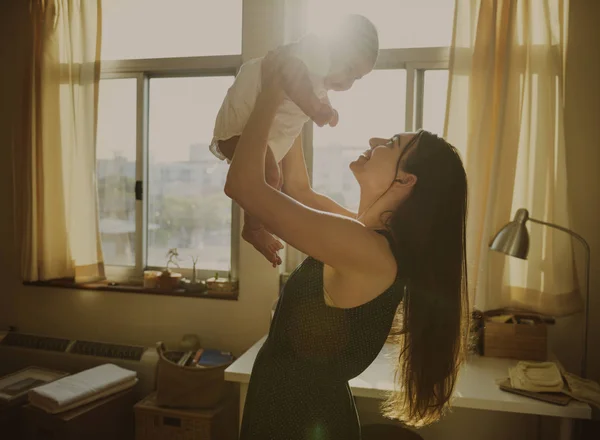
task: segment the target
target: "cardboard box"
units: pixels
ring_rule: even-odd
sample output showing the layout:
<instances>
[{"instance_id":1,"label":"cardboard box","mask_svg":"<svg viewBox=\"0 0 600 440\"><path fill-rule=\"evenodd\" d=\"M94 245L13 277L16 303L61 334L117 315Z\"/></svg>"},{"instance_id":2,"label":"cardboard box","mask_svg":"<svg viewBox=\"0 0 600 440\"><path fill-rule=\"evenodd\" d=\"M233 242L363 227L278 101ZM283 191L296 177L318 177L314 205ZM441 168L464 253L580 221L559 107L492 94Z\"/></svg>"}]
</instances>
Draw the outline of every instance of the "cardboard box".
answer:
<instances>
[{"instance_id":1,"label":"cardboard box","mask_svg":"<svg viewBox=\"0 0 600 440\"><path fill-rule=\"evenodd\" d=\"M153 393L135 405L135 421L136 440L169 440L176 439L215 440L236 440L238 436L238 400L235 395L213 409L196 410L159 407L156 402L156 393Z\"/></svg>"},{"instance_id":2,"label":"cardboard box","mask_svg":"<svg viewBox=\"0 0 600 440\"><path fill-rule=\"evenodd\" d=\"M55 414L50 414L31 405L23 406L23 419L25 423L26 440L130 440L134 434L134 426L133 407L135 400L133 389L129 389L63 413Z\"/></svg>"},{"instance_id":3,"label":"cardboard box","mask_svg":"<svg viewBox=\"0 0 600 440\"><path fill-rule=\"evenodd\" d=\"M536 315L516 313L509 313L498 311L484 312L484 347L484 356L507 358L522 360L543 361L547 360L547 324L543 319Z\"/></svg>"}]
</instances>

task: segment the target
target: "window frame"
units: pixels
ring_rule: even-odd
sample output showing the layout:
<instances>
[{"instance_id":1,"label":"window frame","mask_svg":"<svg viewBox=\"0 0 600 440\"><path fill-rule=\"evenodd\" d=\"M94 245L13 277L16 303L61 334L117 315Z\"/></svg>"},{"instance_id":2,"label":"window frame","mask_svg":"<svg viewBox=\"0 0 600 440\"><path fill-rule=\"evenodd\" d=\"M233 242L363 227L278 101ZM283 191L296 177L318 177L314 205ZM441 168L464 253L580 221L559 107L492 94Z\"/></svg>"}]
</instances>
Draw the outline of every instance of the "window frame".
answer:
<instances>
[{"instance_id":1,"label":"window frame","mask_svg":"<svg viewBox=\"0 0 600 440\"><path fill-rule=\"evenodd\" d=\"M216 55L192 57L122 60L114 60L102 61L101 66L100 80L121 79L136 79L136 182L142 182L142 200L136 200L135 205L136 230L135 251L135 266L104 265L108 280L142 281L144 270L161 270L165 268L147 265L148 241L148 204L149 145L148 141L149 119L149 84L151 79L160 78L235 76L242 64L242 54L237 55ZM230 276L234 279L238 278L241 215L239 207L232 200L231 205L231 227L230 272L208 268L196 268L196 273L202 280L211 277L217 272L221 275ZM192 277L192 268L183 268L176 270L188 279Z\"/></svg>"},{"instance_id":2,"label":"window frame","mask_svg":"<svg viewBox=\"0 0 600 440\"><path fill-rule=\"evenodd\" d=\"M204 77L226 75L236 75L243 61L261 55L275 43L288 43L300 37L306 29L307 11L305 0L286 0L275 8L267 7L270 1L255 3L243 1L241 54L148 59L116 60L101 61L101 79L135 78L137 82L136 147L136 181L148 182L148 111L149 79L163 77ZM450 47L420 47L416 48L381 48L375 69L406 69L406 97L414 97L406 100L405 125L406 131L416 130L422 126L424 75L425 70L449 69ZM105 266L108 279L141 281L144 269L161 269L144 265L147 254L148 187L146 182L142 201L136 200L136 233L136 244L135 266ZM232 278L238 278L240 259L240 243L241 209L232 201L231 250L231 270L229 274ZM309 177L313 182L313 123L307 123L302 132L303 146ZM272 35L256 40L257 28L262 28L264 20L256 21L257 12L274 21ZM285 265L279 268L283 272L291 271L301 256L294 248L287 247L285 251ZM216 270L200 268L196 271L201 278L213 276ZM183 276L191 277L191 269L180 269Z\"/></svg>"}]
</instances>

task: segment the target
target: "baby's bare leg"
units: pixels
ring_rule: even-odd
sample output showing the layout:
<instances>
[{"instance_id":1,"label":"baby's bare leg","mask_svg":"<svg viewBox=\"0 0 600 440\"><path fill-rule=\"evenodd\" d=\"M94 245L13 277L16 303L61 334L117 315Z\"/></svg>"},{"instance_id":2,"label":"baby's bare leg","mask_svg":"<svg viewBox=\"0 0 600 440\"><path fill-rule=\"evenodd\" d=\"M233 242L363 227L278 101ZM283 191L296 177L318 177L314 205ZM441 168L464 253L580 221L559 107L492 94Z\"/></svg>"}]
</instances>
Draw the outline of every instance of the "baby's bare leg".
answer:
<instances>
[{"instance_id":1,"label":"baby's bare leg","mask_svg":"<svg viewBox=\"0 0 600 440\"><path fill-rule=\"evenodd\" d=\"M239 140L240 136L234 136L226 140L222 140L218 141L219 150L230 162L232 159Z\"/></svg>"},{"instance_id":2,"label":"baby's bare leg","mask_svg":"<svg viewBox=\"0 0 600 440\"><path fill-rule=\"evenodd\" d=\"M283 249L283 244L272 236L265 228L260 220L244 211L244 224L242 232L242 237L251 244L271 262L275 266L281 264L281 259L278 255L278 251ZM268 148L265 163L265 178L267 183L279 190L281 187L281 180L279 167L270 148ZM230 160L232 159L240 136L237 136L224 141L219 142L219 148L222 154Z\"/></svg>"},{"instance_id":3,"label":"baby's bare leg","mask_svg":"<svg viewBox=\"0 0 600 440\"><path fill-rule=\"evenodd\" d=\"M244 226L242 232L242 237L256 248L260 252L272 263L274 267L282 263L281 259L277 254L283 247L282 243L278 240L269 232L266 229L260 220L245 212L244 221ZM279 190L281 187L280 170L278 165L270 148L267 151L265 166L265 179L268 184Z\"/></svg>"}]
</instances>

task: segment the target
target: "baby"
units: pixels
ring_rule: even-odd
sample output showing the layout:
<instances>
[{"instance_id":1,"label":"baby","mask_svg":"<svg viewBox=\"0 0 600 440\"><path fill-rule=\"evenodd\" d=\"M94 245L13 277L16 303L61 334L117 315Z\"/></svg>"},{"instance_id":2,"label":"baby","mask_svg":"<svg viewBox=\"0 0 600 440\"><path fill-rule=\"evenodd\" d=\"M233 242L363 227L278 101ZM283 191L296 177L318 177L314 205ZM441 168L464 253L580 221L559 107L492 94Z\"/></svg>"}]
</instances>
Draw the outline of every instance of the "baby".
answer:
<instances>
[{"instance_id":1,"label":"baby","mask_svg":"<svg viewBox=\"0 0 600 440\"><path fill-rule=\"evenodd\" d=\"M265 166L265 178L267 183L280 191L283 183L280 168L280 163L300 133L304 124L310 119L320 126L338 124L338 112L332 108L327 95L328 90L345 91L351 88L355 80L360 79L373 69L378 53L378 35L375 27L365 16L351 15L343 19L338 28L328 36L307 35L296 43L280 47L277 52L284 58L281 63L282 86L286 95L275 116L268 138L268 149ZM228 91L217 116L213 138L210 147L211 152L220 159L230 161L233 157L237 143L252 111L261 88L261 58L247 61L242 65L234 82ZM274 266L281 263L277 253L284 246L267 231L259 220L245 213L242 237L266 257Z\"/></svg>"}]
</instances>

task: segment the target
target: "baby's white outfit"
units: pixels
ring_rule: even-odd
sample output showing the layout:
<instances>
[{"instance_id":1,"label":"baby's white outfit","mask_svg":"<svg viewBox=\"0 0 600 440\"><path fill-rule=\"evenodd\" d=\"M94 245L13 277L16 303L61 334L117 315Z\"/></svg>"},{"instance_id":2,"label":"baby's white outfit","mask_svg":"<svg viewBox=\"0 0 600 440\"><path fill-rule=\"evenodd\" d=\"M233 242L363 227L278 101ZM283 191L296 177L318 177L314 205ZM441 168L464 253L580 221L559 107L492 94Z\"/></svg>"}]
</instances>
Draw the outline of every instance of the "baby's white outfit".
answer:
<instances>
[{"instance_id":1,"label":"baby's white outfit","mask_svg":"<svg viewBox=\"0 0 600 440\"><path fill-rule=\"evenodd\" d=\"M263 57L249 61L243 64L233 84L229 89L217 116L210 151L217 157L222 160L226 159L219 149L218 142L241 135L252 111L261 88L261 64ZM310 119L287 95L277 111L268 136L268 145L271 149L278 164L283 159L300 133L304 124ZM315 93L320 100L328 95L324 85L324 78L329 71L330 64L329 55L325 50L316 37L311 36L304 39L300 44L293 46L293 55L303 61L307 67Z\"/></svg>"}]
</instances>

